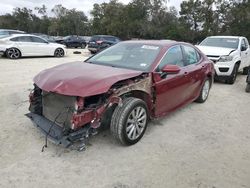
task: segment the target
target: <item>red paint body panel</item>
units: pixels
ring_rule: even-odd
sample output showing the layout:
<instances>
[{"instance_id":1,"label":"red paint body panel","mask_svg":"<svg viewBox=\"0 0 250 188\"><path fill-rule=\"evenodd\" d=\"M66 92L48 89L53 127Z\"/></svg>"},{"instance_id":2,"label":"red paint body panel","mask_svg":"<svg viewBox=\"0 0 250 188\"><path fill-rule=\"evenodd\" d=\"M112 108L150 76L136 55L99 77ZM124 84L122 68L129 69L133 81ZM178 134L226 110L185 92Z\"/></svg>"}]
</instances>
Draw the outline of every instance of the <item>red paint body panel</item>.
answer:
<instances>
[{"instance_id":1,"label":"red paint body panel","mask_svg":"<svg viewBox=\"0 0 250 188\"><path fill-rule=\"evenodd\" d=\"M73 63L68 63L51 68L43 71L38 74L34 79L34 83L40 88L48 92L53 92L71 96L79 96L83 97L101 94L107 92L113 84L119 81L134 77L143 73L139 71L117 68L81 62L75 62Z\"/></svg>"},{"instance_id":2,"label":"red paint body panel","mask_svg":"<svg viewBox=\"0 0 250 188\"><path fill-rule=\"evenodd\" d=\"M149 93L148 106L152 107L150 113L152 117L161 117L175 110L180 107L190 103L196 99L199 95L206 78L210 76L213 81L214 71L213 63L207 59L207 58L200 50L193 46L185 43L172 41L173 42L159 41L129 41L126 43L137 43L157 45L162 46L161 50L150 67L149 74L152 75L152 93ZM139 71L98 65L89 63L78 62L61 65L41 72L34 79L35 84L44 91L59 93L65 95L86 97L101 94L107 92L114 83L141 75L143 72ZM196 49L201 54L201 59L199 63L181 67L179 72L175 74L168 74L165 78L161 78L160 73L155 71L162 59L170 47L175 45L189 45ZM82 116L75 116L75 126L82 125L83 122L92 120L94 115L91 111ZM176 67L173 66L173 72L176 72ZM85 115L86 119L83 118Z\"/></svg>"}]
</instances>

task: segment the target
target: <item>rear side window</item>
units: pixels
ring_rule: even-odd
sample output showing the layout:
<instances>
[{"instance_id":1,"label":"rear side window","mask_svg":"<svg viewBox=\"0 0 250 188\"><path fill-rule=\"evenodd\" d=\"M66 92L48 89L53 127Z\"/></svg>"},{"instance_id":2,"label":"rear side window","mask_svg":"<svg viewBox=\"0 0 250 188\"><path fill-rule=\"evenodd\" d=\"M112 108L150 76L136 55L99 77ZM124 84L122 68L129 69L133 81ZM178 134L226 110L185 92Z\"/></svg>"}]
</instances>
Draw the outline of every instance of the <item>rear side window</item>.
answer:
<instances>
[{"instance_id":1,"label":"rear side window","mask_svg":"<svg viewBox=\"0 0 250 188\"><path fill-rule=\"evenodd\" d=\"M42 39L37 37L31 37L32 41L32 42L41 43L45 43L47 42Z\"/></svg>"},{"instance_id":2,"label":"rear side window","mask_svg":"<svg viewBox=\"0 0 250 188\"><path fill-rule=\"evenodd\" d=\"M186 65L189 65L198 63L200 59L200 56L196 49L190 46L188 46L184 45L183 47L185 58L184 57Z\"/></svg>"},{"instance_id":3,"label":"rear side window","mask_svg":"<svg viewBox=\"0 0 250 188\"><path fill-rule=\"evenodd\" d=\"M185 66L184 65L182 50L180 46L178 45L179 46L175 46L169 49L167 53L163 58L157 69L157 71L161 71L163 68L165 66L169 64L172 65L177 65L181 67Z\"/></svg>"},{"instance_id":4,"label":"rear side window","mask_svg":"<svg viewBox=\"0 0 250 188\"><path fill-rule=\"evenodd\" d=\"M32 42L31 37L27 36L21 36L23 37L18 37L17 41L18 40L20 42Z\"/></svg>"},{"instance_id":5,"label":"rear side window","mask_svg":"<svg viewBox=\"0 0 250 188\"><path fill-rule=\"evenodd\" d=\"M116 42L116 38L114 37L104 37L102 38L108 41L111 41Z\"/></svg>"},{"instance_id":6,"label":"rear side window","mask_svg":"<svg viewBox=\"0 0 250 188\"><path fill-rule=\"evenodd\" d=\"M93 36L90 41L96 41L100 40L100 37L98 36Z\"/></svg>"}]
</instances>

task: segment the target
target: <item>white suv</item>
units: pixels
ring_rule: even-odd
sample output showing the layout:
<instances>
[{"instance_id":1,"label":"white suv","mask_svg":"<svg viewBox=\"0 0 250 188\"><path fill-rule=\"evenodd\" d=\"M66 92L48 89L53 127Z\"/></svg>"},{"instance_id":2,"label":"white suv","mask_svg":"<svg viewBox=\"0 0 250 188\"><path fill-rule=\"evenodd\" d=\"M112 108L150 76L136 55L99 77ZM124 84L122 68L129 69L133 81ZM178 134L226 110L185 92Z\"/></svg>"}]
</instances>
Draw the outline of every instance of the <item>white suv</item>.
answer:
<instances>
[{"instance_id":1,"label":"white suv","mask_svg":"<svg viewBox=\"0 0 250 188\"><path fill-rule=\"evenodd\" d=\"M221 79L226 80L227 83L232 84L235 82L237 75L238 71L243 71L243 74L247 74L250 64L250 50L248 41L245 37L229 36L211 36L203 40L197 47L205 54L206 54L209 59L213 61L216 73L215 75L215 79Z\"/></svg>"}]
</instances>

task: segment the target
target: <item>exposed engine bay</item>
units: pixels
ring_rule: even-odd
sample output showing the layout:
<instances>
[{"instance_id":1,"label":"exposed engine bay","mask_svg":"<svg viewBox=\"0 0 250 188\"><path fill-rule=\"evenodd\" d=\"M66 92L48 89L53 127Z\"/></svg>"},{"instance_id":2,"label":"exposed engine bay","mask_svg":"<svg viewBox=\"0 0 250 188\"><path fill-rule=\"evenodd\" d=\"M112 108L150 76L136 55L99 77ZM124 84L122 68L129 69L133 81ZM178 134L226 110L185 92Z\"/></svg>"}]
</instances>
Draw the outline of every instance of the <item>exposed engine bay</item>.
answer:
<instances>
[{"instance_id":1,"label":"exposed engine bay","mask_svg":"<svg viewBox=\"0 0 250 188\"><path fill-rule=\"evenodd\" d=\"M80 151L85 149L86 140L92 135L96 134L100 128L109 125L113 111L116 105L122 105L122 99L132 95L136 95L136 97L143 98L143 100L151 100L152 79L150 74L146 73L136 77L115 83L106 93L97 95L84 97L63 95L58 93L44 91L34 84L34 89L30 95L30 108L29 106L30 113L26 115L32 120L37 127L39 127L46 136L46 142L45 147L47 147L47 138L53 141L57 144L61 144L67 147L74 147L77 145L76 149ZM148 101L149 104L152 101Z\"/></svg>"}]
</instances>

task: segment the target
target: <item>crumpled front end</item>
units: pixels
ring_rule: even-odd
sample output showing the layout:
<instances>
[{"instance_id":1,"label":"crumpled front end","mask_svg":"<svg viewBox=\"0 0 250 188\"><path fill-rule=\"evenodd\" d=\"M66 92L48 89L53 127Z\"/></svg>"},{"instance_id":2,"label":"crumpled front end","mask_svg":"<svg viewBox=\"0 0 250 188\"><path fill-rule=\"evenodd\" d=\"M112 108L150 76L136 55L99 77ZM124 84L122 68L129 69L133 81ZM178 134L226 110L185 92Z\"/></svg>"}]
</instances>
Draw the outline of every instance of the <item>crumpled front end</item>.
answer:
<instances>
[{"instance_id":1,"label":"crumpled front end","mask_svg":"<svg viewBox=\"0 0 250 188\"><path fill-rule=\"evenodd\" d=\"M153 108L151 92L152 80L151 75L147 74L143 74L138 77L118 82L111 87L107 92L90 96L83 97L77 96L66 95L53 92L49 92L39 88L36 84L34 89L29 96L30 100L30 108L29 106L30 113L26 115L31 119L36 126L41 129L46 136L46 142L48 138L57 144L61 144L68 147L79 141L83 143L89 136L97 133L99 128L100 127L104 128L109 126L111 121L112 115L114 110L117 105L122 105L123 98L131 96L143 99L147 104L151 113Z\"/></svg>"},{"instance_id":2,"label":"crumpled front end","mask_svg":"<svg viewBox=\"0 0 250 188\"><path fill-rule=\"evenodd\" d=\"M30 95L30 108L29 106L30 113L25 115L30 118L34 124L36 126L51 140L56 144L61 144L66 147L68 147L79 140L83 140L89 137L89 135L95 133L94 129L97 129L100 125L100 118L98 113L102 114L105 109L104 103L97 100L101 100L101 97L96 97L96 100L93 96L91 99L87 98L85 99L81 97L63 95L51 92L47 92L42 90L35 85L34 89Z\"/></svg>"}]
</instances>

